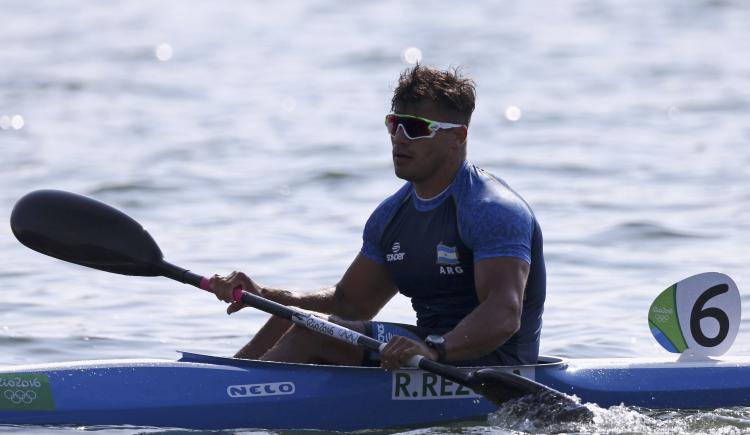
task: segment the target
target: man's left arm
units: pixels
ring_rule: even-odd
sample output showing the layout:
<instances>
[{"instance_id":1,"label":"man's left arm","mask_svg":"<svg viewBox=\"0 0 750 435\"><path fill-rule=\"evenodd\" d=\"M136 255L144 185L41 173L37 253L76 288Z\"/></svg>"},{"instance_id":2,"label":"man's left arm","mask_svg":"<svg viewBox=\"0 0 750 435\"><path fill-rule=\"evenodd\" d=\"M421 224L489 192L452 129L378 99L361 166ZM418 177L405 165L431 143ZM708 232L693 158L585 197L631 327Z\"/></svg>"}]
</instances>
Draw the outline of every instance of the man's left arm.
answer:
<instances>
[{"instance_id":1,"label":"man's left arm","mask_svg":"<svg viewBox=\"0 0 750 435\"><path fill-rule=\"evenodd\" d=\"M475 286L480 304L449 332L445 334L446 361L458 361L478 358L494 350L510 338L520 327L524 293L530 267L528 263L515 257L493 257L478 261L475 265ZM419 354L424 355L434 360L438 359L437 351L429 347L423 342L395 335L389 342L381 354L382 366L388 369L394 369L406 364L413 355Z\"/></svg>"},{"instance_id":2,"label":"man's left arm","mask_svg":"<svg viewBox=\"0 0 750 435\"><path fill-rule=\"evenodd\" d=\"M512 257L494 257L478 261L475 265L475 286L480 304L451 331L444 335L446 348L446 359L456 361L478 358L496 349L511 337L520 328L524 294L530 267L528 263L520 259Z\"/></svg>"}]
</instances>

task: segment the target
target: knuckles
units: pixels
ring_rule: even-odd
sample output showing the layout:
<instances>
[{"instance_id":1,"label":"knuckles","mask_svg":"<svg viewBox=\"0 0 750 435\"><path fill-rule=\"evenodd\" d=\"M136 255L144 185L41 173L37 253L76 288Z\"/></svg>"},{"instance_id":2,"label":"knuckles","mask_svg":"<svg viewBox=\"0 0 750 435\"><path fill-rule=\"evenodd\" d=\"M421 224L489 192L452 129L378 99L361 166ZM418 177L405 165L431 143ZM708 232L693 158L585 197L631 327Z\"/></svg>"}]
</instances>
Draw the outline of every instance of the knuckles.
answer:
<instances>
[{"instance_id":1,"label":"knuckles","mask_svg":"<svg viewBox=\"0 0 750 435\"><path fill-rule=\"evenodd\" d=\"M209 278L209 286L216 296L219 299L225 302L234 302L233 293L234 289L238 286L247 291L257 294L260 294L254 283L246 273L235 270L226 276L222 276L215 274Z\"/></svg>"}]
</instances>

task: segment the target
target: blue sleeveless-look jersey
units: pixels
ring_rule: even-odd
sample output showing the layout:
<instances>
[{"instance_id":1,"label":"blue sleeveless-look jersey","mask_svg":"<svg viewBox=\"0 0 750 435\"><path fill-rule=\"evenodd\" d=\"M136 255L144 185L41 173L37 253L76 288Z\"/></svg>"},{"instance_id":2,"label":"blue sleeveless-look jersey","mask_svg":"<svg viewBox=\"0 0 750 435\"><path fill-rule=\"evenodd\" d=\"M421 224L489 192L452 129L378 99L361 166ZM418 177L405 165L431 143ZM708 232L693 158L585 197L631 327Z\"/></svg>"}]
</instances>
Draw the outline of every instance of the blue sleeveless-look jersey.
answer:
<instances>
[{"instance_id":1,"label":"blue sleeveless-look jersey","mask_svg":"<svg viewBox=\"0 0 750 435\"><path fill-rule=\"evenodd\" d=\"M541 229L528 205L506 183L474 165L464 162L451 185L437 197L425 200L418 197L411 183L407 183L396 193L382 202L369 218L364 231L361 254L387 267L400 293L410 298L417 317L417 326L444 333L452 329L479 304L474 283L474 264L481 260L494 257L507 256L518 258L530 264L530 271L524 297L521 328L497 350L525 364L537 363L543 308L546 292L546 276Z\"/></svg>"}]
</instances>

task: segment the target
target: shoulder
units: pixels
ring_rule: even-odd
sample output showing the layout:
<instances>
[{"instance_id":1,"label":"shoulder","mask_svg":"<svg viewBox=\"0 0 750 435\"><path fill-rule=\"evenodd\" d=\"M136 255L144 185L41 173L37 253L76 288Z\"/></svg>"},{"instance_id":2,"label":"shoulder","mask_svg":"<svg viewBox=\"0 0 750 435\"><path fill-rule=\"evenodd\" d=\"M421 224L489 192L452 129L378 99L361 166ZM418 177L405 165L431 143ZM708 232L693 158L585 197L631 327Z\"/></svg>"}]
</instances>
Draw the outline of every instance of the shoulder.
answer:
<instances>
[{"instance_id":1,"label":"shoulder","mask_svg":"<svg viewBox=\"0 0 750 435\"><path fill-rule=\"evenodd\" d=\"M380 231L384 228L399 208L410 195L413 189L412 184L407 182L396 192L382 201L374 210L367 222L366 229Z\"/></svg>"},{"instance_id":2,"label":"shoulder","mask_svg":"<svg viewBox=\"0 0 750 435\"><path fill-rule=\"evenodd\" d=\"M409 196L413 190L413 185L409 182L407 182L393 194L383 200L376 208L373 213L373 215L386 215L391 214L397 210L400 206Z\"/></svg>"},{"instance_id":3,"label":"shoulder","mask_svg":"<svg viewBox=\"0 0 750 435\"><path fill-rule=\"evenodd\" d=\"M523 198L502 179L472 164L466 163L462 171L460 182L455 191L456 202L460 213L477 216L486 213L508 215L515 215L533 220L533 214L530 208Z\"/></svg>"},{"instance_id":4,"label":"shoulder","mask_svg":"<svg viewBox=\"0 0 750 435\"><path fill-rule=\"evenodd\" d=\"M475 261L491 257L510 256L530 262L533 235L535 230L535 218L530 208L520 195L515 192L506 182L488 172L467 163L454 195L461 237L467 245L474 250Z\"/></svg>"},{"instance_id":5,"label":"shoulder","mask_svg":"<svg viewBox=\"0 0 750 435\"><path fill-rule=\"evenodd\" d=\"M411 183L407 183L398 190L398 191L381 202L368 219L365 225L363 233L363 245L361 251L362 255L378 263L383 263L384 254L380 246L381 238L386 227L400 207L410 196L412 189Z\"/></svg>"}]
</instances>

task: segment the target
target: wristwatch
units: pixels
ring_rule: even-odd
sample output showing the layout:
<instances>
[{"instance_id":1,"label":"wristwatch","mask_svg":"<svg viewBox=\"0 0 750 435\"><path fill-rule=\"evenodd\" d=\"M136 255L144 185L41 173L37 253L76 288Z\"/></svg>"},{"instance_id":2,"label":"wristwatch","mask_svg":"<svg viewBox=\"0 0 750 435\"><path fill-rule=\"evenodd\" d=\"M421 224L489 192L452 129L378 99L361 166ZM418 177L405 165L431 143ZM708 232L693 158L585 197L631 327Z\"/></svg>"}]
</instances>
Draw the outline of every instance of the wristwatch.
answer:
<instances>
[{"instance_id":1,"label":"wristwatch","mask_svg":"<svg viewBox=\"0 0 750 435\"><path fill-rule=\"evenodd\" d=\"M438 362L445 362L446 358L445 337L438 335L430 335L426 337L425 342L427 345L429 347L436 350L438 354Z\"/></svg>"}]
</instances>

